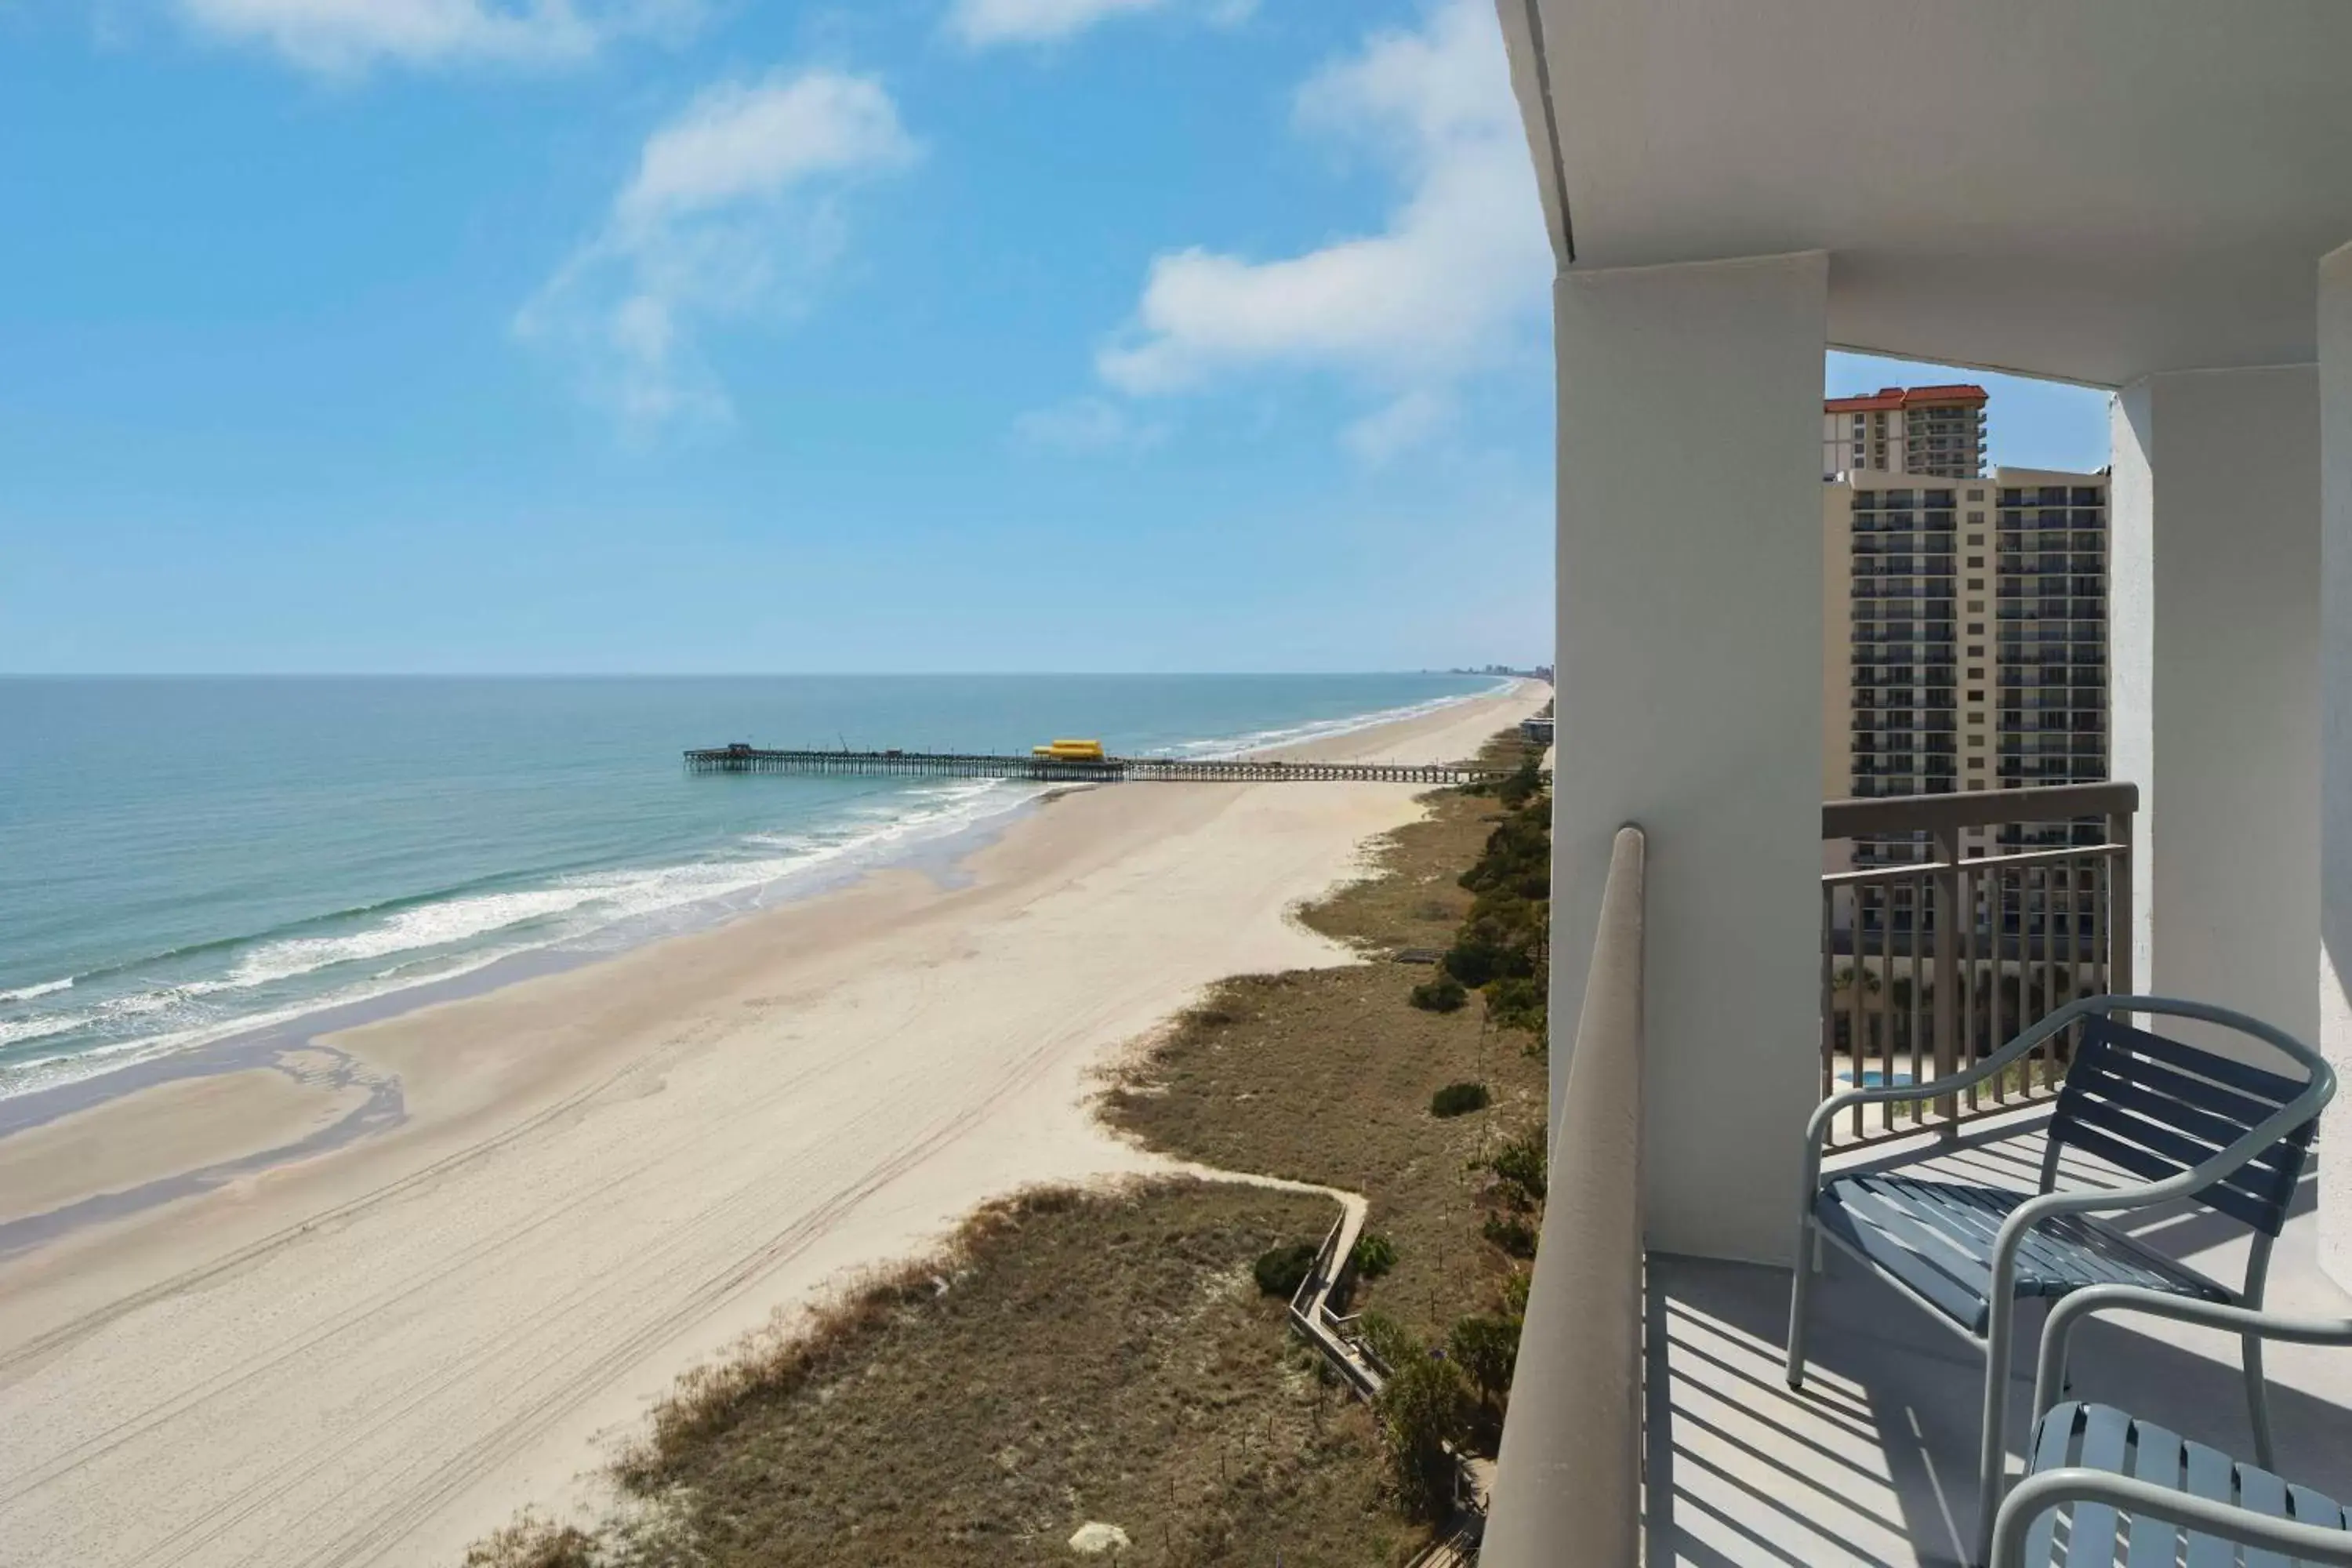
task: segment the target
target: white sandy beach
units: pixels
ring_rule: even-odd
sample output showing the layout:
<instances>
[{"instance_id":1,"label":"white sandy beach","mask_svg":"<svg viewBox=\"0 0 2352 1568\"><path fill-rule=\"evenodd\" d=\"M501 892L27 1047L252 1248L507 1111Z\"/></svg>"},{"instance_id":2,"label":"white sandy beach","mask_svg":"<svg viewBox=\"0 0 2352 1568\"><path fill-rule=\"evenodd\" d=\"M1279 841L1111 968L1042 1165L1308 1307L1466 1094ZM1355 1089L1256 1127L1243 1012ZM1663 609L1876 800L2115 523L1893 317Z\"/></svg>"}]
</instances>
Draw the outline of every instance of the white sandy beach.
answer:
<instances>
[{"instance_id":1,"label":"white sandy beach","mask_svg":"<svg viewBox=\"0 0 2352 1568\"><path fill-rule=\"evenodd\" d=\"M77 1230L0 1262L0 1562L76 1565L446 1563L525 1503L563 1507L681 1371L856 1269L924 1247L982 1198L1025 1184L1154 1169L1156 1160L1106 1135L1087 1109L1093 1073L1218 976L1343 959L1285 912L1351 872L1363 839L1415 815L1407 785L1118 785L1055 800L972 856L954 888L906 870L589 965L353 1030L325 1042L399 1079L408 1116L388 1132L205 1193ZM0 1215L24 1215L289 1141L336 1115L353 1090L264 1069L167 1085L0 1141ZM1536 685L1320 744L1313 754L1402 760L1457 758L1549 695Z\"/></svg>"}]
</instances>

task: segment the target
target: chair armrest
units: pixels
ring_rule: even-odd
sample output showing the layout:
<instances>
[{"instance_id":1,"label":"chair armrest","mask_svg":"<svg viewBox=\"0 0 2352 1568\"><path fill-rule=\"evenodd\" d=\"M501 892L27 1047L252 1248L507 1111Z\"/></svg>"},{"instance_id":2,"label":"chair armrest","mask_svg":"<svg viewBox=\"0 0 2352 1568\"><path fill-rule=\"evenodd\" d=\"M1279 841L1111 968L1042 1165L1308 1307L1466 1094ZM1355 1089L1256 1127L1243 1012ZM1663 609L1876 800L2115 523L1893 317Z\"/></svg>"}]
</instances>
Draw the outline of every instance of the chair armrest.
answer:
<instances>
[{"instance_id":1,"label":"chair armrest","mask_svg":"<svg viewBox=\"0 0 2352 1568\"><path fill-rule=\"evenodd\" d=\"M2051 1563L2029 1563L2024 1552L2035 1521L2053 1508L2086 1501L2109 1504L2137 1518L2152 1519L2245 1545L2279 1552L2291 1560L2334 1568L2352 1568L2352 1532L2273 1518L2225 1503L2205 1500L2102 1470L2070 1467L2029 1476L2012 1490L2000 1507L1993 1531L1990 1568L2052 1568Z\"/></svg>"},{"instance_id":2,"label":"chair armrest","mask_svg":"<svg viewBox=\"0 0 2352 1568\"><path fill-rule=\"evenodd\" d=\"M1970 1068L1921 1083L1858 1088L1842 1091L1822 1101L1809 1120L1807 1137L1810 1143L1818 1144L1822 1131L1838 1110L1857 1103L1931 1099L1984 1081L2088 1012L2104 1010L2093 1005L2108 1002L2108 998L2094 997L2073 1002L2033 1025Z\"/></svg>"},{"instance_id":3,"label":"chair armrest","mask_svg":"<svg viewBox=\"0 0 2352 1568\"><path fill-rule=\"evenodd\" d=\"M2079 1321L2101 1311L2126 1311L2296 1343L2352 1346L2352 1317L2326 1319L2293 1318L2242 1307L2161 1293L2140 1287L2105 1284L2074 1291L2054 1303L2045 1321L2038 1356L2032 1418L2037 1424L2057 1401L2066 1363L2068 1336Z\"/></svg>"},{"instance_id":4,"label":"chair armrest","mask_svg":"<svg viewBox=\"0 0 2352 1568\"><path fill-rule=\"evenodd\" d=\"M2034 1024L1970 1068L1923 1082L1848 1089L1826 1099L1814 1113L1813 1123L1823 1124L1825 1116L1853 1103L1930 1099L1962 1089L1993 1076L2087 1013L2107 1010L2115 999L2091 996L2071 1003Z\"/></svg>"},{"instance_id":5,"label":"chair armrest","mask_svg":"<svg viewBox=\"0 0 2352 1568\"><path fill-rule=\"evenodd\" d=\"M2095 995L2072 1002L2036 1023L1970 1068L1924 1083L1848 1089L1823 1100L1810 1116L1806 1129L1803 1170L1803 1212L1809 1212L1819 1185L1819 1172L1825 1134L1838 1111L1857 1103L1933 1099L1959 1090L1993 1076L2085 1015L2115 1009L2119 998Z\"/></svg>"}]
</instances>

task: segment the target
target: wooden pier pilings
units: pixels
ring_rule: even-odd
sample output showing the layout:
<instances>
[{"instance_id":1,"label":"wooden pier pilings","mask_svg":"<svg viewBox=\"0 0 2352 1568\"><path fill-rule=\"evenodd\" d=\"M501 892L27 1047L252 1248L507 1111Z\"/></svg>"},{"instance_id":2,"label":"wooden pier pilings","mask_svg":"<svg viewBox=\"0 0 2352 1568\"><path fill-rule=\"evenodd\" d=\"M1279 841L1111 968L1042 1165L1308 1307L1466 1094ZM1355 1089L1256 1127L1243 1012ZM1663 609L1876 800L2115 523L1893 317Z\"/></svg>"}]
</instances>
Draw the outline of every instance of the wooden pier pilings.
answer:
<instances>
[{"instance_id":1,"label":"wooden pier pilings","mask_svg":"<svg viewBox=\"0 0 2352 1568\"><path fill-rule=\"evenodd\" d=\"M1096 762L1005 754L764 749L731 746L687 751L686 766L692 773L909 775L1014 778L1043 782L1351 782L1453 785L1495 782L1507 775L1493 769L1453 763L1402 764L1249 759L1108 758Z\"/></svg>"}]
</instances>

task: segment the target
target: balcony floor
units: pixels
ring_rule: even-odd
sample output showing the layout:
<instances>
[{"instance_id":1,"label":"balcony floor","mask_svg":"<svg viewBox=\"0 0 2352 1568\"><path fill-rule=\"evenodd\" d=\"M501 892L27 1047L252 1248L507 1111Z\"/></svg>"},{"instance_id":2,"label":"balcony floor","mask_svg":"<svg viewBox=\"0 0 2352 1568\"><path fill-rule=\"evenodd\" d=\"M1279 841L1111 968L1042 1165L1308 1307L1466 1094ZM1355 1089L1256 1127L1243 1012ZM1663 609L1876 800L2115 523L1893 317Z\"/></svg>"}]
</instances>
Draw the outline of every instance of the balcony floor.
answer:
<instances>
[{"instance_id":1,"label":"balcony floor","mask_svg":"<svg viewBox=\"0 0 2352 1568\"><path fill-rule=\"evenodd\" d=\"M1954 1565L1975 1533L1975 1466L1982 1364L1965 1342L1849 1258L1831 1248L1813 1293L1806 1388L1791 1394L1781 1372L1790 1277L1784 1269L1654 1254L1647 1260L1645 1559L1654 1565ZM2234 1338L2144 1319L2095 1320L2074 1334L2074 1381L2077 1395L2117 1405L2249 1459L2252 1450ZM2290 1479L2352 1499L2352 1350L2272 1344L2267 1351L2279 1466ZM2210 1213L2174 1208L2125 1217L2134 1235L2230 1285L2242 1280L2248 1231ZM2352 1300L2315 1269L2311 1207L2316 1181L2306 1173L2303 1198L2273 1258L2269 1306L2296 1315L2352 1315ZM1972 1135L1932 1164L1953 1178L2032 1190L2038 1167L2040 1112L2011 1135ZM2011 1405L2011 1474L2018 1474L2042 1308L2022 1303ZM2070 1161L2060 1185L2119 1184L2113 1168ZM1876 1151L1845 1167L1887 1159Z\"/></svg>"}]
</instances>

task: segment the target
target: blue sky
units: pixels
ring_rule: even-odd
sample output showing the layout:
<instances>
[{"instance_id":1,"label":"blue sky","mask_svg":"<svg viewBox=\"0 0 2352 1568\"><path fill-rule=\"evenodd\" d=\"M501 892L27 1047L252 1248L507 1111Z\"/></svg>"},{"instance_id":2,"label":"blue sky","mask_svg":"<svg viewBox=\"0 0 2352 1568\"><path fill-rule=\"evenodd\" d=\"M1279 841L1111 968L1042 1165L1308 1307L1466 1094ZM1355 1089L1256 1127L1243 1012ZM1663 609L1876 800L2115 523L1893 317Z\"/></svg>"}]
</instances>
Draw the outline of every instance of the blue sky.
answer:
<instances>
[{"instance_id":1,"label":"blue sky","mask_svg":"<svg viewBox=\"0 0 2352 1568\"><path fill-rule=\"evenodd\" d=\"M1486 0L897 0L836 6L699 0L0 0L0 670L1391 669L1548 657L1550 615L1549 262ZM2104 416L2091 394L1994 398L1997 458L2104 461ZM1859 361L1853 386L1905 380L1902 367Z\"/></svg>"}]
</instances>

